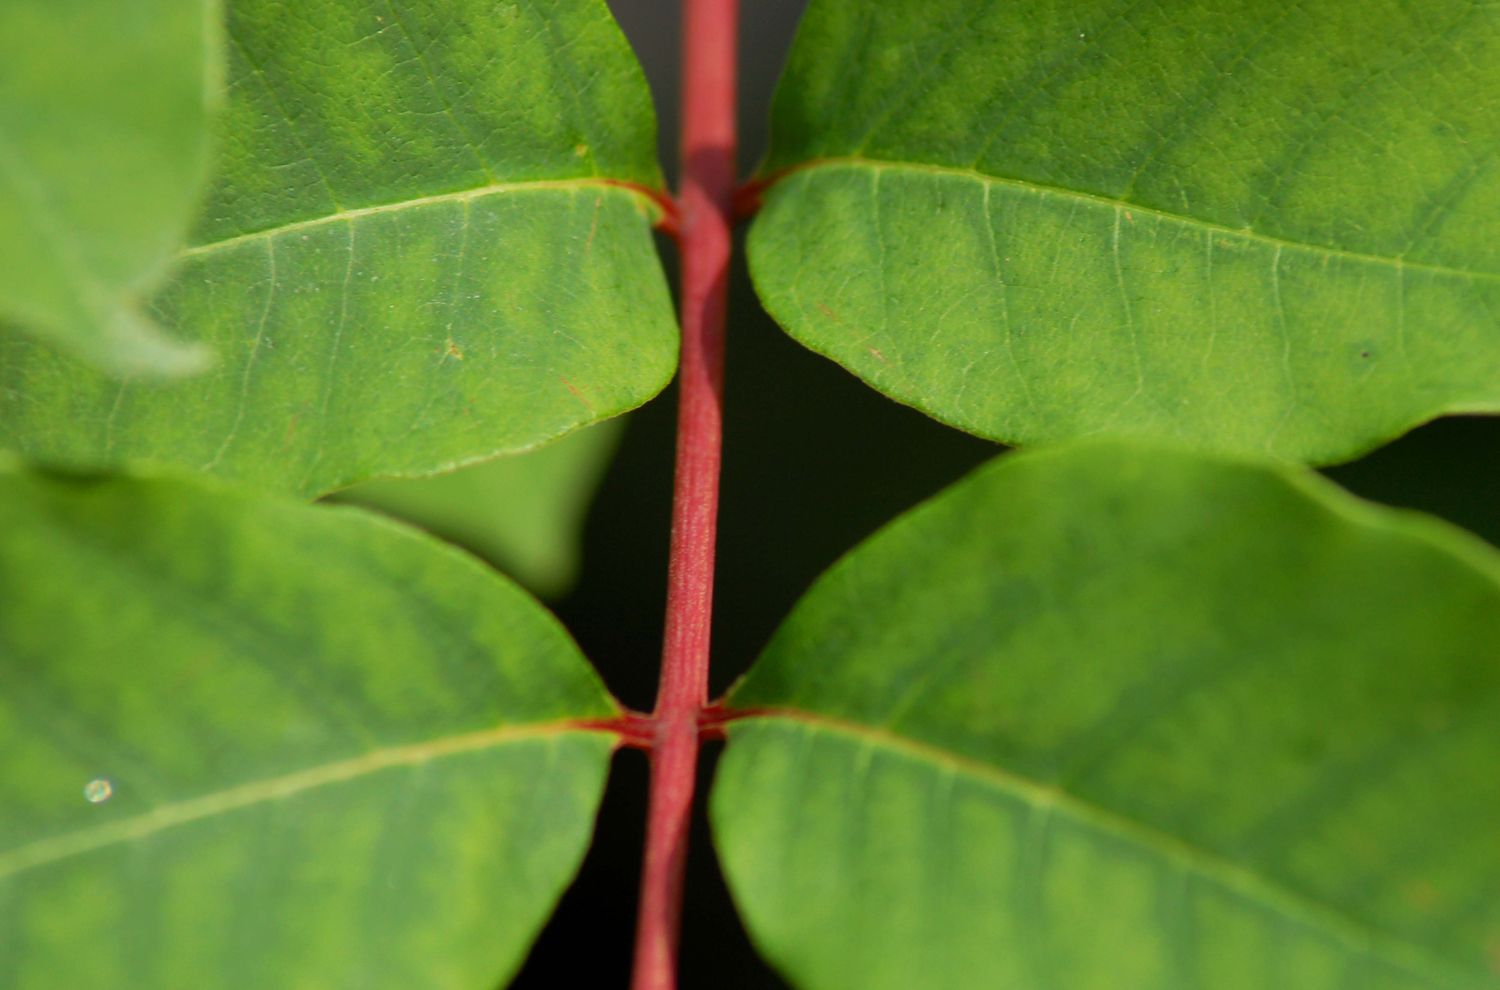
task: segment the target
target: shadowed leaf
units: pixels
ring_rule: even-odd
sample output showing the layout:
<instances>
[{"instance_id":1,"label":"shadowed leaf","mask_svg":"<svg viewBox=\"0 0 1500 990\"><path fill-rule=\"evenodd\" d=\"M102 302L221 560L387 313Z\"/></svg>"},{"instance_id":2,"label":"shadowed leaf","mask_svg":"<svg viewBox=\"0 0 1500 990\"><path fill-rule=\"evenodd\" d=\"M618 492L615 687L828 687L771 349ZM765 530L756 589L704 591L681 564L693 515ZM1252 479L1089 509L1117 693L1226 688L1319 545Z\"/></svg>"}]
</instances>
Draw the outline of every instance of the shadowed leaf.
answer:
<instances>
[{"instance_id":1,"label":"shadowed leaf","mask_svg":"<svg viewBox=\"0 0 1500 990\"><path fill-rule=\"evenodd\" d=\"M156 287L185 236L207 174L209 109L220 101L220 4L214 0L135 0L121 5L89 0L7 0L0 8L0 331L25 331L110 373L170 376L202 369L209 354L204 348L173 342L143 310L144 296Z\"/></svg>"},{"instance_id":2,"label":"shadowed leaf","mask_svg":"<svg viewBox=\"0 0 1500 990\"><path fill-rule=\"evenodd\" d=\"M338 499L368 506L413 523L484 556L538 594L549 597L566 593L574 582L579 564L580 533L593 492L616 448L624 420L615 420L590 428L532 452L500 458L430 478L377 481L338 493Z\"/></svg>"}]
</instances>

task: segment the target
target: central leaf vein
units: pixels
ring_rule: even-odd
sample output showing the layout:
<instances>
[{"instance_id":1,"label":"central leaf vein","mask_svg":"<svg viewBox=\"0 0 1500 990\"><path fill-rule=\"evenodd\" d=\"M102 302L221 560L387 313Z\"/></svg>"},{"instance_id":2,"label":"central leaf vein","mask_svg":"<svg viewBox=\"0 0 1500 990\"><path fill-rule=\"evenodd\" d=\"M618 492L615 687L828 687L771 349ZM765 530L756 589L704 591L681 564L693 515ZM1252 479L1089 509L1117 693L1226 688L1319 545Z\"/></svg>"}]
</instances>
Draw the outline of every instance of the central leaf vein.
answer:
<instances>
[{"instance_id":1,"label":"central leaf vein","mask_svg":"<svg viewBox=\"0 0 1500 990\"><path fill-rule=\"evenodd\" d=\"M143 813L33 841L0 853L0 880L112 845L142 839L165 830L396 768L420 766L442 758L500 747L511 743L556 737L567 733L597 733L601 731L569 720L535 724L500 726L463 734L370 751L349 759L318 765L275 777L250 782L160 806Z\"/></svg>"},{"instance_id":2,"label":"central leaf vein","mask_svg":"<svg viewBox=\"0 0 1500 990\"><path fill-rule=\"evenodd\" d=\"M351 221L364 217L395 213L431 205L467 203L490 196L532 191L560 190L564 191L601 189L635 197L648 210L656 210L656 205L645 192L618 181L589 177L584 178L493 183L468 189L417 197L384 204L339 210L321 215L187 247L178 253L179 258L184 259L213 253L258 240L315 228L342 221Z\"/></svg>"},{"instance_id":3,"label":"central leaf vein","mask_svg":"<svg viewBox=\"0 0 1500 990\"><path fill-rule=\"evenodd\" d=\"M877 171L903 171L967 179L988 185L998 185L1033 194L1093 204L1115 211L1128 210L1135 214L1263 244L1277 250L1287 248L1350 261L1478 281L1500 283L1500 272L1473 270L1427 262L1415 261L1400 255L1382 255L1287 238L1163 210L1108 196L1016 178L996 176L960 167L846 156L809 160L770 177L767 181L769 186L779 186L793 176L822 169L867 169Z\"/></svg>"},{"instance_id":4,"label":"central leaf vein","mask_svg":"<svg viewBox=\"0 0 1500 990\"><path fill-rule=\"evenodd\" d=\"M1122 837L1179 864L1181 868L1251 902L1271 906L1287 916L1331 932L1352 948L1414 972L1446 972L1459 985L1465 985L1466 976L1421 946L1402 940L1314 897L1211 850L1052 785L1025 777L989 762L877 726L870 726L836 716L794 708L761 708L737 724L765 721L786 721L810 731L852 738L864 749L882 749L985 784L1023 802L1046 820L1058 812L1106 833Z\"/></svg>"}]
</instances>

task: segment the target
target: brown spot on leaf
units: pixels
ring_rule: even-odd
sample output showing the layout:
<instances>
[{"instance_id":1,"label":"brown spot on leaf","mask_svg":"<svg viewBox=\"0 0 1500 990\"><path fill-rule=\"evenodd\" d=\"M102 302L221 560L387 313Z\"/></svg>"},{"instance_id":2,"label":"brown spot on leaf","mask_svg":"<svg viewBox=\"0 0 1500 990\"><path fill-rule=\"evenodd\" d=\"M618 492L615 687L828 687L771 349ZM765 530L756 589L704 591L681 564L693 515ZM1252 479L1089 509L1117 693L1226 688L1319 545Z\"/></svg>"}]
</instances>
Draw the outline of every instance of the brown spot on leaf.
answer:
<instances>
[{"instance_id":1,"label":"brown spot on leaf","mask_svg":"<svg viewBox=\"0 0 1500 990\"><path fill-rule=\"evenodd\" d=\"M1417 910L1429 914L1438 905L1440 894L1437 888L1425 880L1415 880L1405 885L1401 894L1408 904Z\"/></svg>"},{"instance_id":2,"label":"brown spot on leaf","mask_svg":"<svg viewBox=\"0 0 1500 990\"><path fill-rule=\"evenodd\" d=\"M822 302L815 302L816 308L829 319L836 323L842 322L838 315L830 308Z\"/></svg>"},{"instance_id":3,"label":"brown spot on leaf","mask_svg":"<svg viewBox=\"0 0 1500 990\"><path fill-rule=\"evenodd\" d=\"M594 408L580 390L565 377L559 376L559 379L573 397L579 401L591 414L595 412Z\"/></svg>"},{"instance_id":4,"label":"brown spot on leaf","mask_svg":"<svg viewBox=\"0 0 1500 990\"><path fill-rule=\"evenodd\" d=\"M465 354L462 348L453 340L450 337L446 342L444 350L445 355L454 358L459 361L465 360Z\"/></svg>"},{"instance_id":5,"label":"brown spot on leaf","mask_svg":"<svg viewBox=\"0 0 1500 990\"><path fill-rule=\"evenodd\" d=\"M1452 714L1450 710L1439 704L1429 704L1422 707L1419 711L1420 724L1428 732L1440 732L1449 728L1452 723Z\"/></svg>"}]
</instances>

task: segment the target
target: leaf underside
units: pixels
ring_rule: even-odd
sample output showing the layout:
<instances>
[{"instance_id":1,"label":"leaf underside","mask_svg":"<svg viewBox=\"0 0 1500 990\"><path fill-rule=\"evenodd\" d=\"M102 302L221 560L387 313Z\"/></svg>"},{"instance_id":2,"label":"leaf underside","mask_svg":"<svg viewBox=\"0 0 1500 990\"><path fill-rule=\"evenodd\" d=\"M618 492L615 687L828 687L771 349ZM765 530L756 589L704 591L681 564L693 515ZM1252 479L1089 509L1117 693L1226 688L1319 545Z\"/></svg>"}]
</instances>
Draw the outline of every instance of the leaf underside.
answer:
<instances>
[{"instance_id":1,"label":"leaf underside","mask_svg":"<svg viewBox=\"0 0 1500 990\"><path fill-rule=\"evenodd\" d=\"M1492 549L1428 519L1371 508L1302 474L1149 449L1096 444L1000 459L890 526L828 572L798 606L728 703L760 714L733 722L711 803L717 842L735 898L757 944L799 988L1257 988L1500 988L1500 775L1500 561Z\"/></svg>"},{"instance_id":2,"label":"leaf underside","mask_svg":"<svg viewBox=\"0 0 1500 990\"><path fill-rule=\"evenodd\" d=\"M465 556L360 510L266 502L171 482L66 480L0 473L0 599L0 902L0 985L19 989L163 987L486 987L513 973L585 851L612 748L611 737L574 728L575 719L613 715L615 707L560 626L526 595Z\"/></svg>"},{"instance_id":3,"label":"leaf underside","mask_svg":"<svg viewBox=\"0 0 1500 990\"><path fill-rule=\"evenodd\" d=\"M186 232L208 176L209 108L219 102L218 0L148 0L109 6L93 0L8 0L0 9L0 335L23 331L112 373L169 376L201 369L207 356L201 348L173 342L142 312L143 296L158 284Z\"/></svg>"},{"instance_id":4,"label":"leaf underside","mask_svg":"<svg viewBox=\"0 0 1500 990\"><path fill-rule=\"evenodd\" d=\"M155 297L151 310L166 325L215 349L214 370L172 389L113 382L22 342L0 345L0 438L34 458L73 468L130 462L187 467L310 497L370 477L426 474L503 452L519 452L642 403L665 384L676 363L675 321L649 231L653 208L636 189L659 186L649 92L625 41L599 0L522 3L234 0L228 18L230 98L221 128L217 183L172 282Z\"/></svg>"},{"instance_id":5,"label":"leaf underside","mask_svg":"<svg viewBox=\"0 0 1500 990\"><path fill-rule=\"evenodd\" d=\"M961 429L1008 442L1033 443L1100 433L1168 438L1198 446L1322 463L1352 457L1428 418L1448 412L1500 412L1500 22L1500 8L1468 2L1262 5L1243 0L1157 5L1120 0L861 4L816 0L806 15L776 99L767 176L778 177L748 239L752 274L765 305L791 334L888 394Z\"/></svg>"}]
</instances>

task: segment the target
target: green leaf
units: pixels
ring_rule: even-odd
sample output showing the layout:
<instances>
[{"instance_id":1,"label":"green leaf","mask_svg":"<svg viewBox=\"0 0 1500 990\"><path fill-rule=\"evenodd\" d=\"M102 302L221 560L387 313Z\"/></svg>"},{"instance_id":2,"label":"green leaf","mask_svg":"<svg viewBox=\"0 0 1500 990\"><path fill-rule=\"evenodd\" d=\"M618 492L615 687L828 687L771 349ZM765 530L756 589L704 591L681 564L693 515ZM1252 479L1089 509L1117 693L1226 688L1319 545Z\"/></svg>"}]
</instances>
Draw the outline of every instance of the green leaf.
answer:
<instances>
[{"instance_id":1,"label":"green leaf","mask_svg":"<svg viewBox=\"0 0 1500 990\"><path fill-rule=\"evenodd\" d=\"M617 446L624 420L615 420L582 431L533 452L491 460L436 477L372 482L338 494L337 499L371 507L422 527L484 556L539 594L549 597L561 596L573 586L579 566L581 531L591 498Z\"/></svg>"},{"instance_id":2,"label":"green leaf","mask_svg":"<svg viewBox=\"0 0 1500 990\"><path fill-rule=\"evenodd\" d=\"M1500 411L1500 100L1500 7L1463 0L1265 5L1248 0L1155 4L1102 0L895 0L879 4L813 0L776 99L767 177L779 176L748 239L753 277L767 308L792 335L898 400L981 436L1026 444L1100 433L1168 438L1195 446L1322 462L1351 457L1437 414Z\"/></svg>"},{"instance_id":3,"label":"green leaf","mask_svg":"<svg viewBox=\"0 0 1500 990\"><path fill-rule=\"evenodd\" d=\"M1128 446L1091 445L1002 458L900 519L830 570L797 607L728 703L755 715L732 723L711 806L725 872L756 942L799 988L1166 988L1360 990L1500 988L1500 559L1490 547L1433 520L1361 504L1313 475Z\"/></svg>"},{"instance_id":4,"label":"green leaf","mask_svg":"<svg viewBox=\"0 0 1500 990\"><path fill-rule=\"evenodd\" d=\"M201 369L209 356L203 348L174 342L143 312L142 297L159 283L184 238L207 177L210 108L220 101L220 7L217 0L133 0L125 5L88 0L7 0L0 8L0 331L23 330L115 374L174 375Z\"/></svg>"},{"instance_id":5,"label":"green leaf","mask_svg":"<svg viewBox=\"0 0 1500 990\"><path fill-rule=\"evenodd\" d=\"M33 347L0 345L0 439L42 461L89 468L129 461L186 467L305 495L320 494L366 478L430 473L503 452L517 452L638 405L659 390L673 373L677 347L672 310L649 231L654 206L642 190L658 184L650 96L629 48L600 0L530 3L319 0L290 6L273 0L234 0L228 18L231 94L224 121L219 179L176 278L153 302L162 321L214 347L221 358L214 372L170 389L108 383Z\"/></svg>"},{"instance_id":6,"label":"green leaf","mask_svg":"<svg viewBox=\"0 0 1500 990\"><path fill-rule=\"evenodd\" d=\"M584 854L612 748L611 736L579 727L577 720L612 715L615 707L562 628L524 593L457 551L355 508L301 506L162 481L54 479L0 472L0 752L0 984L10 988L271 987L480 988L512 974Z\"/></svg>"}]
</instances>

